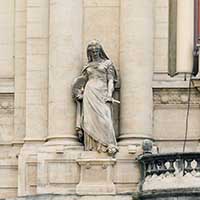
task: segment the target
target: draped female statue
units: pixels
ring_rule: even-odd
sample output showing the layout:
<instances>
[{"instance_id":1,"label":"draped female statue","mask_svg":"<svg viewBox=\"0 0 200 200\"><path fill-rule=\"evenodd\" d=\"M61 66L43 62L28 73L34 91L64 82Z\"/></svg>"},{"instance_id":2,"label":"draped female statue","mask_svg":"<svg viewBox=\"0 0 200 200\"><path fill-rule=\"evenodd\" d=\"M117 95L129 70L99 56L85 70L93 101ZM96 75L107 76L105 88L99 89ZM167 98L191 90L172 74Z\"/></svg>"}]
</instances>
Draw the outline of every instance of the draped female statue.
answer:
<instances>
[{"instance_id":1,"label":"draped female statue","mask_svg":"<svg viewBox=\"0 0 200 200\"><path fill-rule=\"evenodd\" d=\"M119 103L119 101L115 100L112 96L115 89L115 85L118 79L118 75L112 62L108 57L104 51L100 43L95 40L89 43L87 47L87 52L88 62L86 66L84 66L81 72L81 75L74 80L73 87L73 96L77 104L77 109L76 130L80 139L84 142L85 150L90 151L95 150L99 152L106 152L111 155L113 155L118 151L115 133L113 124L113 120L112 111L113 103Z\"/></svg>"}]
</instances>

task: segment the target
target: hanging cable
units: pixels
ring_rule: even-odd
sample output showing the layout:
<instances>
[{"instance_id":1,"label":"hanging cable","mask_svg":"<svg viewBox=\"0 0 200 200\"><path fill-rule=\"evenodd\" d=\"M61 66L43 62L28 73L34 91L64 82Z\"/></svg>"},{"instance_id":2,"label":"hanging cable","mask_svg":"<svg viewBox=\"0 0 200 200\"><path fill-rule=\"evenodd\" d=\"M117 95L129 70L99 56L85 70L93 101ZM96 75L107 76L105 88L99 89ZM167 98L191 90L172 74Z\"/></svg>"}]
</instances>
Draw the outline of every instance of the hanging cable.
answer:
<instances>
[{"instance_id":1,"label":"hanging cable","mask_svg":"<svg viewBox=\"0 0 200 200\"><path fill-rule=\"evenodd\" d=\"M187 109L186 114L185 129L185 134L183 146L183 154L185 151L186 145L188 134L189 117L190 108L191 94L191 90L192 78L192 74L191 72L189 80L188 93Z\"/></svg>"}]
</instances>

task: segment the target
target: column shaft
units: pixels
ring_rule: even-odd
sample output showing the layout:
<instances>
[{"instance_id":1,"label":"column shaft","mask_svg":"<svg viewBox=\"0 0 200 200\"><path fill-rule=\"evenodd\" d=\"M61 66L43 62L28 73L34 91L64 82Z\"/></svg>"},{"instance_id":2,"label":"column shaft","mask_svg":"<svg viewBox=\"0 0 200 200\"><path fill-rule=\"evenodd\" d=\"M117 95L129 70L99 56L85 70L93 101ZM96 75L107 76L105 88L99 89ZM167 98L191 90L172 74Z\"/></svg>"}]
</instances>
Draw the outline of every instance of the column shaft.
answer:
<instances>
[{"instance_id":1,"label":"column shaft","mask_svg":"<svg viewBox=\"0 0 200 200\"><path fill-rule=\"evenodd\" d=\"M120 23L121 21L120 46L120 62L121 84L121 114L120 118L121 134L121 145L127 144L138 143L138 140L145 138L151 138L152 132L152 82L153 60L153 0L121 0L121 16Z\"/></svg>"},{"instance_id":2,"label":"column shaft","mask_svg":"<svg viewBox=\"0 0 200 200\"><path fill-rule=\"evenodd\" d=\"M80 72L81 67L82 63L82 11L83 7L82 4L82 0L67 0L50 0L50 22L49 55L49 100L48 104L49 108L49 128L48 141L55 143L65 143L69 145L77 144L77 137L74 130L75 124L75 104L72 99L71 86L73 80Z\"/></svg>"}]
</instances>

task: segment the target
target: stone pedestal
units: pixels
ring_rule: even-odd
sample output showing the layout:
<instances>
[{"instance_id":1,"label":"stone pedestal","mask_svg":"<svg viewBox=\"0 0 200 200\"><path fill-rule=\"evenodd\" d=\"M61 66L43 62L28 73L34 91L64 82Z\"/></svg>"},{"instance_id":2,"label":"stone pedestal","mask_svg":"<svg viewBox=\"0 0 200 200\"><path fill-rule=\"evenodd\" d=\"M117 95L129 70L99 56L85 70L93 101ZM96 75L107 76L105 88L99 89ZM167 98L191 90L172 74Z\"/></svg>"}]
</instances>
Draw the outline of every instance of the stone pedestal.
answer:
<instances>
[{"instance_id":1,"label":"stone pedestal","mask_svg":"<svg viewBox=\"0 0 200 200\"><path fill-rule=\"evenodd\" d=\"M47 194L51 193L58 194L75 194L76 192L76 186L79 182L80 178L80 168L76 160L79 159L82 150L80 148L79 150L75 149L68 149L61 146L56 147L54 146L44 146L39 150L37 158L38 162L38 168L37 172L38 176L37 181L37 194Z\"/></svg>"},{"instance_id":2,"label":"stone pedestal","mask_svg":"<svg viewBox=\"0 0 200 200\"><path fill-rule=\"evenodd\" d=\"M93 152L84 152L80 159L77 160L77 162L80 166L81 170L80 171L80 181L76 188L76 193L80 195L97 195L112 194L116 194L115 186L113 182L113 167L116 162L116 159L114 159L105 155Z\"/></svg>"}]
</instances>

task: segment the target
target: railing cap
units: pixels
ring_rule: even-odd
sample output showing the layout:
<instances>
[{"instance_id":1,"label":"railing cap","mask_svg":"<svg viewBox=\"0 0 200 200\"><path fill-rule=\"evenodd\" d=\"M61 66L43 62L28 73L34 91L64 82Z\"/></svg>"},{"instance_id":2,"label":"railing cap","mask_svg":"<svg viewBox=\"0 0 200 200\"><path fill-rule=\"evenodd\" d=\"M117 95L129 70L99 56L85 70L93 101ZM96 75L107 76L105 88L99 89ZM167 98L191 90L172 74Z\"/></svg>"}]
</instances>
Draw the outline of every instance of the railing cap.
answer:
<instances>
[{"instance_id":1,"label":"railing cap","mask_svg":"<svg viewBox=\"0 0 200 200\"><path fill-rule=\"evenodd\" d=\"M167 153L151 154L143 154L138 156L137 159L140 162L146 162L156 160L160 160L164 159L162 160L177 159L190 159L188 158L194 159L198 159L196 158L200 159L200 152L177 152L173 153Z\"/></svg>"}]
</instances>

